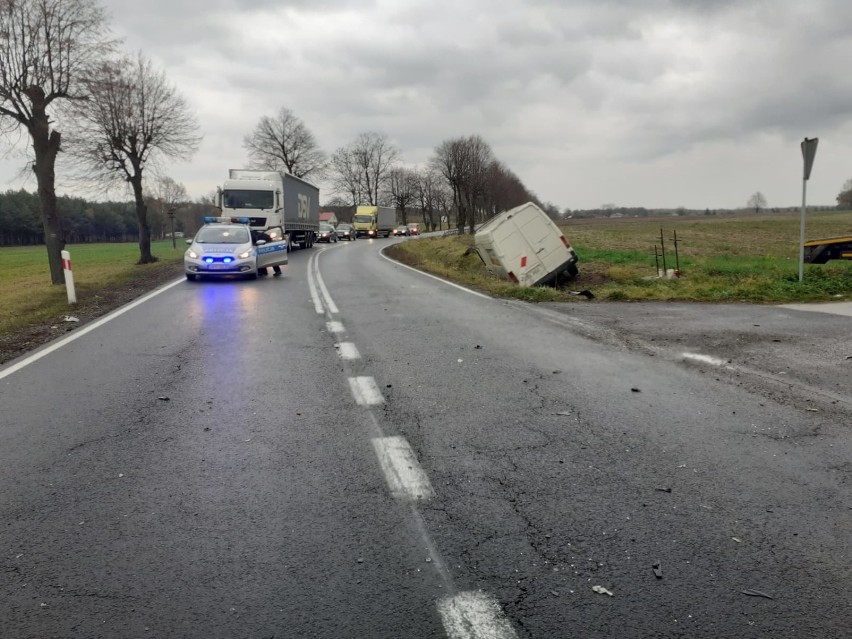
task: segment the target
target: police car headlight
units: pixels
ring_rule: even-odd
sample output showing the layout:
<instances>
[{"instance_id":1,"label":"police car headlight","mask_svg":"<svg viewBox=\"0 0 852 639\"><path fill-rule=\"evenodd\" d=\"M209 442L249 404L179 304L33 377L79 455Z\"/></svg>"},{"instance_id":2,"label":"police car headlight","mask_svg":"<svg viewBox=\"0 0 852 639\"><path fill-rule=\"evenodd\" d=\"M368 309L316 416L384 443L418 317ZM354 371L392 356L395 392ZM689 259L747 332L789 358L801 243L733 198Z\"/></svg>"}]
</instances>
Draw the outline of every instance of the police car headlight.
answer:
<instances>
[{"instance_id":1,"label":"police car headlight","mask_svg":"<svg viewBox=\"0 0 852 639\"><path fill-rule=\"evenodd\" d=\"M198 259L199 255L194 251L190 249L186 251L186 255L192 259Z\"/></svg>"},{"instance_id":2,"label":"police car headlight","mask_svg":"<svg viewBox=\"0 0 852 639\"><path fill-rule=\"evenodd\" d=\"M252 254L251 250L248 250L238 254L238 258L241 259L248 259L251 255Z\"/></svg>"}]
</instances>

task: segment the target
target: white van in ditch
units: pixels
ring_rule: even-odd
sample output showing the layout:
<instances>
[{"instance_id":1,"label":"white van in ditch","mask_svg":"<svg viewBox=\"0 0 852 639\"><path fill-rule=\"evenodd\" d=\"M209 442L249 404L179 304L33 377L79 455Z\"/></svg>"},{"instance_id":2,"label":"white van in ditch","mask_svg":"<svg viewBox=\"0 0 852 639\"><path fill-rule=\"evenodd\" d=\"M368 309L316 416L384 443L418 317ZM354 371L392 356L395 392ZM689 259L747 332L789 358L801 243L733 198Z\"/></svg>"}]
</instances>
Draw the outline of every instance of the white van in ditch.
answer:
<instances>
[{"instance_id":1,"label":"white van in ditch","mask_svg":"<svg viewBox=\"0 0 852 639\"><path fill-rule=\"evenodd\" d=\"M489 273L508 279L522 286L534 286L554 283L561 274L572 277L578 274L577 255L561 231L542 209L530 202L501 213L483 224L475 234L475 248Z\"/></svg>"}]
</instances>

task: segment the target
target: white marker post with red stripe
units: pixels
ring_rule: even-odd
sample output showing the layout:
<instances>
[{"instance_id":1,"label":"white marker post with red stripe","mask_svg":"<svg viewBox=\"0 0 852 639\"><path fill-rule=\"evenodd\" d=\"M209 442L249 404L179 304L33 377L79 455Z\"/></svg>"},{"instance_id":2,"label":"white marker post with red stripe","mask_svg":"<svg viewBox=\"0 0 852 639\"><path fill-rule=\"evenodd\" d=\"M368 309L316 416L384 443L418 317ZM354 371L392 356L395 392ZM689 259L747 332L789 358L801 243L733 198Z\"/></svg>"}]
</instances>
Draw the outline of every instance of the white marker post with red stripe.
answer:
<instances>
[{"instance_id":1,"label":"white marker post with red stripe","mask_svg":"<svg viewBox=\"0 0 852 639\"><path fill-rule=\"evenodd\" d=\"M77 302L72 269L69 251L63 250L61 252L62 263L67 291L68 301L69 304L76 304Z\"/></svg>"}]
</instances>

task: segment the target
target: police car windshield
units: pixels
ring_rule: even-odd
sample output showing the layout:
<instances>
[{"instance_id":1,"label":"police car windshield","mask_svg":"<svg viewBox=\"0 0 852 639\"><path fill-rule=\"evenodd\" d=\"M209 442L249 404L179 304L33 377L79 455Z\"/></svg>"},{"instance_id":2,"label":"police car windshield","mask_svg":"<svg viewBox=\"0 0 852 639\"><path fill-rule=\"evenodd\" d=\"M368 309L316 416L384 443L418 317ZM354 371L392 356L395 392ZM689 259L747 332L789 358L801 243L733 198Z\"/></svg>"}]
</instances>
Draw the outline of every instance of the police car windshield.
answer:
<instances>
[{"instance_id":1,"label":"police car windshield","mask_svg":"<svg viewBox=\"0 0 852 639\"><path fill-rule=\"evenodd\" d=\"M248 190L224 190L224 204L226 208L233 209L269 209L273 208L274 197L272 191Z\"/></svg>"},{"instance_id":2,"label":"police car windshield","mask_svg":"<svg viewBox=\"0 0 852 639\"><path fill-rule=\"evenodd\" d=\"M200 229L195 239L196 242L201 243L234 244L243 244L249 242L249 233L246 227L208 225Z\"/></svg>"}]
</instances>

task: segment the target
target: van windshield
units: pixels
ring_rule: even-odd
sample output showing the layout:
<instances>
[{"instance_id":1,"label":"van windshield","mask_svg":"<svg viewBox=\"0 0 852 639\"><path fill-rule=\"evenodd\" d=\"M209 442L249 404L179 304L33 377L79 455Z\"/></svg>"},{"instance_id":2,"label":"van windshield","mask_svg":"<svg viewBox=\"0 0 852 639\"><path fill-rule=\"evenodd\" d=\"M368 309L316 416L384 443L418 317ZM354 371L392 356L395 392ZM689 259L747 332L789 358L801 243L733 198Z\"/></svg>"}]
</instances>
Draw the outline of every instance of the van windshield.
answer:
<instances>
[{"instance_id":1,"label":"van windshield","mask_svg":"<svg viewBox=\"0 0 852 639\"><path fill-rule=\"evenodd\" d=\"M274 195L272 191L254 190L225 190L223 195L224 207L231 209L272 209L274 205Z\"/></svg>"}]
</instances>

